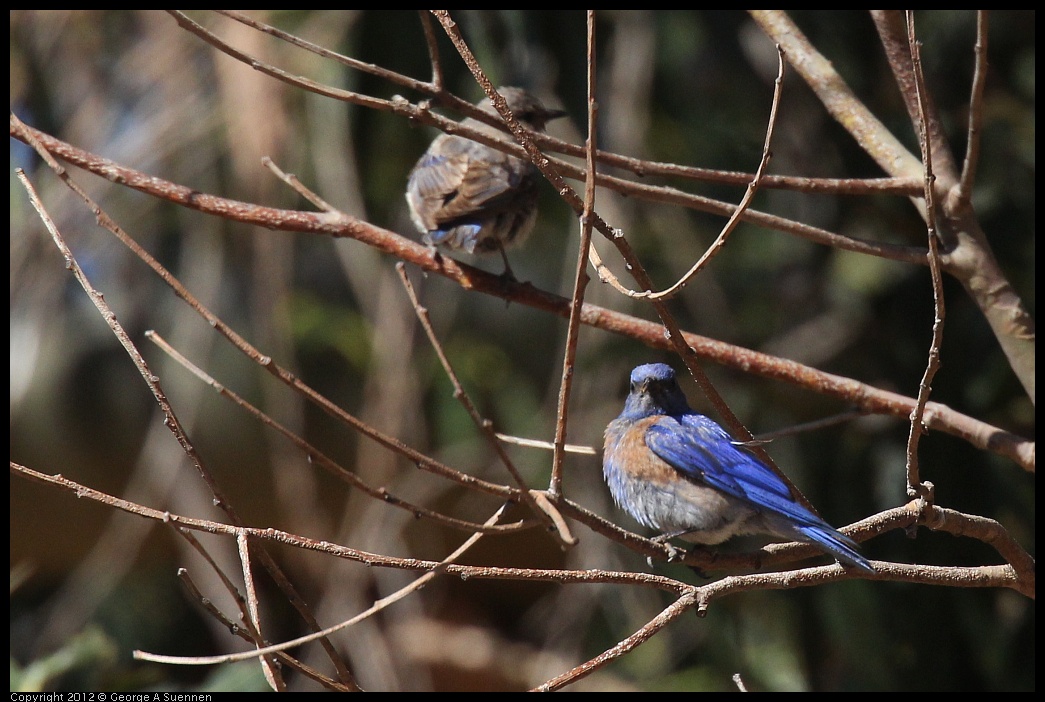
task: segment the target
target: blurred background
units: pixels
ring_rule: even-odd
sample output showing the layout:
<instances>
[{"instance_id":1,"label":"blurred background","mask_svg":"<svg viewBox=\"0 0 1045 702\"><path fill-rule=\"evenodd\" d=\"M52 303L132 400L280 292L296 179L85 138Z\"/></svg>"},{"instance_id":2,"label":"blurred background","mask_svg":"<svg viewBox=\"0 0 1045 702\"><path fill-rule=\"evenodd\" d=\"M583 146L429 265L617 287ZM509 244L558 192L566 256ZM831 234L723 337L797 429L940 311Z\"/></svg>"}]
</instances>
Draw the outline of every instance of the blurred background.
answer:
<instances>
[{"instance_id":1,"label":"blurred background","mask_svg":"<svg viewBox=\"0 0 1045 702\"><path fill-rule=\"evenodd\" d=\"M221 520L130 360L68 270L12 173L24 167L85 271L143 352L207 465L246 522L394 556L441 559L466 536L351 491L160 353L143 335L153 328L211 374L368 481L413 502L481 522L499 505L425 473L327 417L237 353L108 233L24 144L11 139L11 460L162 510ZM403 196L407 174L436 131L287 86L219 53L159 11L13 11L11 19L11 110L29 125L121 164L203 192L279 208L313 209L259 164L267 155L341 211L416 239ZM458 404L394 272L395 259L352 240L261 230L180 208L72 168L71 175L126 230L242 336L343 408L392 436L465 472L505 483L504 468ZM1033 602L1013 592L856 581L798 590L744 593L715 602L706 618L684 617L634 652L567 689L726 690L737 672L752 690L1033 690L1035 659ZM243 649L185 593L174 573L183 566L226 613L235 611L198 556L166 528L14 476L10 479L12 690L265 689L256 663L190 669L132 662L133 648L186 656ZM926 364L934 309L928 269L831 249L787 234L741 224L726 248L670 307L684 329L914 397ZM669 604L668 594L634 587L443 579L333 639L368 690L519 690L540 683L616 644ZM600 148L638 158L752 173L759 163L777 66L771 44L742 11L599 11L597 17ZM552 440L566 321L407 269L455 368L481 413L503 433ZM992 12L982 143L974 205L1003 271L1034 315L1035 13ZM830 523L841 526L905 502L904 455L909 425L889 417L868 418L774 442L768 450ZM521 85L570 113L548 132L579 144L586 128L584 11L454 11L463 35L495 85ZM1033 438L1034 412L982 315L957 282L947 277L944 343L932 399L1003 429ZM1034 554L1034 475L948 435L931 433L921 443L922 476L936 485L937 504L997 520ZM419 15L412 11L278 11L251 16L343 54L424 80L432 73ZM794 20L876 115L913 151L917 143L867 12L795 12ZM770 173L839 178L879 176L879 170L789 69L777 124ZM599 191L597 210L622 230L659 286L668 286L697 259L725 223L719 217ZM601 448L604 425L620 411L629 371L637 363L680 360L603 331L581 328L567 441ZM876 241L923 246L926 227L904 197L811 195L763 189L752 207L840 233ZM915 15L929 85L959 159L964 156L976 20L974 12L937 11ZM348 618L417 576L274 546L273 551L325 626ZM564 552L541 530L482 540L463 563L650 571L643 558L575 524L579 546ZM735 413L756 435L845 411L843 403L795 387L706 364L706 369ZM319 82L381 97L423 98L212 14L191 16L252 56ZM518 278L568 297L578 241L576 217L543 183L541 213L531 239L509 255ZM893 531L864 545L870 558L943 565L980 565L999 561L983 544L921 529L915 540ZM610 504L598 456L569 455L565 467L565 494L628 529L642 529ZM470 101L483 94L437 25L447 86ZM509 451L532 487L547 486L551 453L512 446ZM305 633L272 587L265 598L272 641ZM585 300L651 320L653 309L592 283ZM743 190L649 177L644 180L738 203ZM200 537L225 568L237 572L233 542ZM689 569L657 563L652 570L696 583ZM711 407L687 378L683 386L698 411ZM497 273L497 256L462 260ZM619 260L601 239L596 244L620 276ZM308 650L298 654L320 668L330 663ZM315 690L315 683L290 675L294 687Z\"/></svg>"}]
</instances>

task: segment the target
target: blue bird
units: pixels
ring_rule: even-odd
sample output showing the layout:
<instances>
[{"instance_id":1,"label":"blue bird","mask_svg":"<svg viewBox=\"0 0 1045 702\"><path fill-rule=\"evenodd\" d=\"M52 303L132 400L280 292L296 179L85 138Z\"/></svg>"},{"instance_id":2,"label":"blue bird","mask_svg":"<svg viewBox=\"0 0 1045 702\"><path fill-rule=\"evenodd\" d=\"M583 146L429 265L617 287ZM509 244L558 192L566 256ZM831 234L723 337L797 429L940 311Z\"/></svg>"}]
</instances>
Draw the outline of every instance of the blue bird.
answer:
<instances>
[{"instance_id":1,"label":"blue bird","mask_svg":"<svg viewBox=\"0 0 1045 702\"><path fill-rule=\"evenodd\" d=\"M414 224L423 235L423 243L433 247L440 246L473 254L500 251L505 264L505 275L514 278L504 248L522 243L533 229L537 213L539 170L528 160L523 160L460 136L443 134L435 139L410 173L406 196ZM563 111L546 108L538 99L521 88L502 87L497 90L504 98L513 116L534 131L543 131L548 121L566 115ZM469 117L461 123L497 137L503 137L505 132ZM476 104L483 111L499 117L491 101L485 99Z\"/></svg>"},{"instance_id":2,"label":"blue bird","mask_svg":"<svg viewBox=\"0 0 1045 702\"><path fill-rule=\"evenodd\" d=\"M788 484L761 461L735 443L723 428L706 416L693 412L677 382L674 370L664 363L637 366L632 372L630 390L622 413L606 427L603 468L604 476L615 502L643 525L663 532L658 541L678 537L694 543L714 545L738 535L763 534L813 544L843 563L872 574L875 570L857 550L857 545L795 499Z\"/></svg>"}]
</instances>

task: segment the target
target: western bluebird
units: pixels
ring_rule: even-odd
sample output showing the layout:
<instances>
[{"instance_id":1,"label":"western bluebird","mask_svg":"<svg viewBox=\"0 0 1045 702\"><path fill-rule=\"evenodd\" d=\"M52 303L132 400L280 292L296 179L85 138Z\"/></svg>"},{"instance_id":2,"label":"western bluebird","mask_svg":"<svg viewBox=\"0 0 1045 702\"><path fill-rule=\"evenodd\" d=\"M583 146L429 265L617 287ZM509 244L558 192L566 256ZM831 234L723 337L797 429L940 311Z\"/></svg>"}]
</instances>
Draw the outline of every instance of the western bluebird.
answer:
<instances>
[{"instance_id":1,"label":"western bluebird","mask_svg":"<svg viewBox=\"0 0 1045 702\"><path fill-rule=\"evenodd\" d=\"M413 222L421 233L425 244L473 253L484 253L499 250L504 260L506 276L513 277L504 249L509 245L518 244L530 233L536 221L539 172L533 164L460 136L443 134L436 138L410 173L406 194ZM546 108L536 97L517 87L502 87L497 90L505 99L508 107L516 119L535 131L542 131L549 120L564 116L565 112ZM504 136L502 131L469 117L462 123L494 136ZM491 101L485 99L476 104L485 112L498 115Z\"/></svg>"},{"instance_id":2,"label":"western bluebird","mask_svg":"<svg viewBox=\"0 0 1045 702\"><path fill-rule=\"evenodd\" d=\"M734 443L725 430L708 417L693 412L677 382L674 370L663 363L636 366L631 375L630 393L621 414L606 426L603 473L615 502L642 524L665 533L658 540L679 537L697 544L718 544L733 536L745 534L765 534L815 545L844 563L867 572L875 572L869 562L859 553L855 542L839 532L795 499L787 483L758 459Z\"/></svg>"}]
</instances>

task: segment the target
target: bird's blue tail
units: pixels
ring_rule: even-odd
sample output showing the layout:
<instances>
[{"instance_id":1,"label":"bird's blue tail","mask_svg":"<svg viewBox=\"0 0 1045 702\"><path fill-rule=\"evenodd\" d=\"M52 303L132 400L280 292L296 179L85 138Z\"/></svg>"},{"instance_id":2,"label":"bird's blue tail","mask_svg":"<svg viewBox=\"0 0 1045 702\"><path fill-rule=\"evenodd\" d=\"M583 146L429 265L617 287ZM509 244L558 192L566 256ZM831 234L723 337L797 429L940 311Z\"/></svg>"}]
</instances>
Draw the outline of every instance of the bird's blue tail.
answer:
<instances>
[{"instance_id":1,"label":"bird's blue tail","mask_svg":"<svg viewBox=\"0 0 1045 702\"><path fill-rule=\"evenodd\" d=\"M796 525L796 531L806 538L802 539L820 546L841 562L869 573L875 572L869 561L860 554L856 543L825 523L821 525L816 524Z\"/></svg>"}]
</instances>

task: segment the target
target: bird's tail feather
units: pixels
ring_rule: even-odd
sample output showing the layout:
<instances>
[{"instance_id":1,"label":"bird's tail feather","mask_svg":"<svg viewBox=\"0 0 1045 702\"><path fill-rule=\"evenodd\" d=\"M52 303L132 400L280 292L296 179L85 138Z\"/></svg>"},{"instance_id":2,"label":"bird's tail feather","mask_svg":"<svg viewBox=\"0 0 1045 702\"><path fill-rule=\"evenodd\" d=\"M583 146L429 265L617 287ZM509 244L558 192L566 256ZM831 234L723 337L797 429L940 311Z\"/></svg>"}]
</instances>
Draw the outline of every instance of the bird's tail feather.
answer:
<instances>
[{"instance_id":1,"label":"bird's tail feather","mask_svg":"<svg viewBox=\"0 0 1045 702\"><path fill-rule=\"evenodd\" d=\"M869 573L875 572L869 561L859 553L857 544L851 539L827 525L804 525L797 528L807 541L820 546L841 562Z\"/></svg>"}]
</instances>

